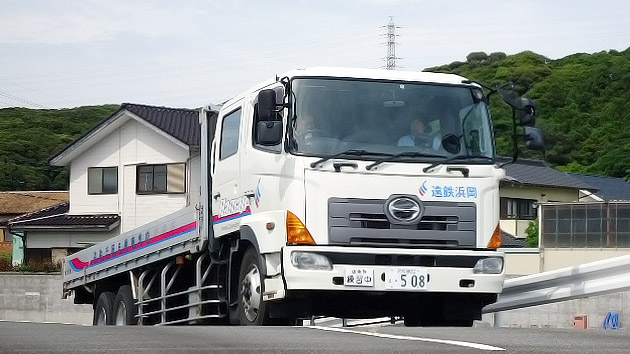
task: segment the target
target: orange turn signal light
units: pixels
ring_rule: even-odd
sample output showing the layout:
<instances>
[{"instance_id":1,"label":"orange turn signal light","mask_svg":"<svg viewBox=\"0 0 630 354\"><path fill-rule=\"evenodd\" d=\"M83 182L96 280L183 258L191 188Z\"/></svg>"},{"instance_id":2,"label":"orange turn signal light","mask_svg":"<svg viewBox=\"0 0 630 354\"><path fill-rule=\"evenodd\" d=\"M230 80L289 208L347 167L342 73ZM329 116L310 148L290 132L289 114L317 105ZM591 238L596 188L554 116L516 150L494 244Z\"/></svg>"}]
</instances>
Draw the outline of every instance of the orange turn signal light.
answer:
<instances>
[{"instance_id":1,"label":"orange turn signal light","mask_svg":"<svg viewBox=\"0 0 630 354\"><path fill-rule=\"evenodd\" d=\"M502 238L501 233L500 226L498 223L494 231L491 239L488 245L489 250L490 249L496 249L502 246Z\"/></svg>"},{"instance_id":2,"label":"orange turn signal light","mask_svg":"<svg viewBox=\"0 0 630 354\"><path fill-rule=\"evenodd\" d=\"M302 222L296 215L289 211L287 211L286 223L287 233L287 242L290 244L303 244L314 245L315 241L308 230Z\"/></svg>"}]
</instances>

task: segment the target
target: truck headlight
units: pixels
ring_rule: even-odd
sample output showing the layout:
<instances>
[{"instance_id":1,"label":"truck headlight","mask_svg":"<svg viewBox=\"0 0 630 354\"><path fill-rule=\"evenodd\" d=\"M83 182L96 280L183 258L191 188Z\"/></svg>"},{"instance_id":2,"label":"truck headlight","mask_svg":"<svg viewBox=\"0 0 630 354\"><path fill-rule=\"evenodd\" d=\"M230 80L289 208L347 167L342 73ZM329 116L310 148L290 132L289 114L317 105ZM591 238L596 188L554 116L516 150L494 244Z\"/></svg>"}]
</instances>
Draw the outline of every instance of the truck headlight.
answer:
<instances>
[{"instance_id":1,"label":"truck headlight","mask_svg":"<svg viewBox=\"0 0 630 354\"><path fill-rule=\"evenodd\" d=\"M291 262L293 266L299 269L306 270L332 270L332 264L329 258L323 255L315 253L309 252L295 251L291 253Z\"/></svg>"},{"instance_id":2,"label":"truck headlight","mask_svg":"<svg viewBox=\"0 0 630 354\"><path fill-rule=\"evenodd\" d=\"M500 274L503 269L503 258L499 257L491 257L487 258L484 258L477 261L472 271L476 274Z\"/></svg>"}]
</instances>

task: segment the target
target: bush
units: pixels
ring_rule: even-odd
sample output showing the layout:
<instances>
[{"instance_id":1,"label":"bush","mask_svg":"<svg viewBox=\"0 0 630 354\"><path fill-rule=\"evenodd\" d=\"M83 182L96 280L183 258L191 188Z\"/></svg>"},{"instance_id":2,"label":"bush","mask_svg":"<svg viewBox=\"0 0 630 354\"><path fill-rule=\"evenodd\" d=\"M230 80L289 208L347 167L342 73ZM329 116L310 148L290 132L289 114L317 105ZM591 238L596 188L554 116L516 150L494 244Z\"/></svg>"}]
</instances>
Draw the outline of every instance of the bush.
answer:
<instances>
[{"instance_id":1,"label":"bush","mask_svg":"<svg viewBox=\"0 0 630 354\"><path fill-rule=\"evenodd\" d=\"M528 226L525 231L526 235L527 233L526 240L527 246L535 248L535 247L539 247L539 242L538 238L539 234L539 224L538 219L535 220L530 222Z\"/></svg>"},{"instance_id":2,"label":"bush","mask_svg":"<svg viewBox=\"0 0 630 354\"><path fill-rule=\"evenodd\" d=\"M0 253L0 271L11 271L13 270L12 259L12 254L7 252L3 253Z\"/></svg>"},{"instance_id":3,"label":"bush","mask_svg":"<svg viewBox=\"0 0 630 354\"><path fill-rule=\"evenodd\" d=\"M48 273L53 272L58 272L61 270L61 266L60 262L54 263L50 261L38 262L34 262L24 263L15 267L12 262L12 255L9 253L0 253L0 272L44 272Z\"/></svg>"},{"instance_id":4,"label":"bush","mask_svg":"<svg viewBox=\"0 0 630 354\"><path fill-rule=\"evenodd\" d=\"M43 262L32 262L24 263L16 267L14 267L14 271L23 272L43 272L47 273L54 272L59 272L61 269L61 265L59 262L55 263L48 261Z\"/></svg>"},{"instance_id":5,"label":"bush","mask_svg":"<svg viewBox=\"0 0 630 354\"><path fill-rule=\"evenodd\" d=\"M13 271L14 271L14 268L11 260L4 257L0 257L0 272Z\"/></svg>"}]
</instances>

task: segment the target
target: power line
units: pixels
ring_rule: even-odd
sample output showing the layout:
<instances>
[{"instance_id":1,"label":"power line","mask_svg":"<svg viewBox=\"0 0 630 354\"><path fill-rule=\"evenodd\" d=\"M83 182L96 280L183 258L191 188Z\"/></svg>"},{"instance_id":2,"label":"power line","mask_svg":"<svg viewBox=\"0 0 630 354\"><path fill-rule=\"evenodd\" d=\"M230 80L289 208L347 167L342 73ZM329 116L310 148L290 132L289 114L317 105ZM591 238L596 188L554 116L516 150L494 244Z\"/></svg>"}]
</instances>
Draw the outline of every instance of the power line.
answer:
<instances>
[{"instance_id":1,"label":"power line","mask_svg":"<svg viewBox=\"0 0 630 354\"><path fill-rule=\"evenodd\" d=\"M47 107L45 107L41 105L16 96L2 91L0 91L0 96L5 96L3 97L7 98L20 102L25 103L29 105L34 106L45 109Z\"/></svg>"}]
</instances>

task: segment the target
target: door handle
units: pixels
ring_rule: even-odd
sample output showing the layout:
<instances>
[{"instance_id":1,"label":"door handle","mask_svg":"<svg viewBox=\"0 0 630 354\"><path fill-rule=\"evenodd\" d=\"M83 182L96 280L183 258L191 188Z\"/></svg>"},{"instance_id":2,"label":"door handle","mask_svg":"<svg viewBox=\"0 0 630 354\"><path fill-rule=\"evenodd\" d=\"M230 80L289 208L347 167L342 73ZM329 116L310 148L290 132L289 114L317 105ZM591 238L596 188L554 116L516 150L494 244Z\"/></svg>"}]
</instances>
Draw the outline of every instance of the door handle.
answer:
<instances>
[{"instance_id":1,"label":"door handle","mask_svg":"<svg viewBox=\"0 0 630 354\"><path fill-rule=\"evenodd\" d=\"M214 194L213 197L216 201L217 200L219 199L221 195L219 191L218 193Z\"/></svg>"}]
</instances>

